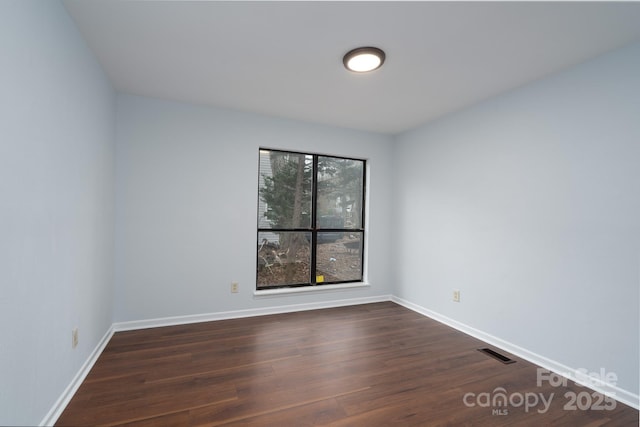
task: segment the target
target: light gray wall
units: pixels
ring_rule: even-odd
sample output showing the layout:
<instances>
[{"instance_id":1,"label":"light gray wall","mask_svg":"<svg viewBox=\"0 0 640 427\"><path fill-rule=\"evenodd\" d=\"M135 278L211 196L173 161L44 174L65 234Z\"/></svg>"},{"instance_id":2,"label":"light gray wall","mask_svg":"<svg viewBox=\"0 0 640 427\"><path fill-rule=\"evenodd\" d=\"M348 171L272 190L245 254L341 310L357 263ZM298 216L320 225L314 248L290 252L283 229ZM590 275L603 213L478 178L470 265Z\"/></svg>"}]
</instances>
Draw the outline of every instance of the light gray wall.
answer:
<instances>
[{"instance_id":1,"label":"light gray wall","mask_svg":"<svg viewBox=\"0 0 640 427\"><path fill-rule=\"evenodd\" d=\"M220 109L201 107L119 94L117 108L116 299L114 320L118 322L276 306L391 294L389 257L391 208L388 203L391 194L390 179L391 139L386 136L309 124ZM254 298L257 240L258 162L260 146L367 158L370 174L368 254L368 288L263 298ZM229 293L232 280L240 283L240 293Z\"/></svg>"},{"instance_id":2,"label":"light gray wall","mask_svg":"<svg viewBox=\"0 0 640 427\"><path fill-rule=\"evenodd\" d=\"M584 368L594 371L604 368L619 375L618 386L637 394L639 389L640 181L640 45L636 44L488 101L398 137L394 153L395 295L573 368ZM462 303L452 303L452 290L460 289Z\"/></svg>"},{"instance_id":3,"label":"light gray wall","mask_svg":"<svg viewBox=\"0 0 640 427\"><path fill-rule=\"evenodd\" d=\"M0 425L36 425L42 420L111 325L112 304L115 117L115 96L103 73L59 1L0 1L0 163ZM71 331L75 326L80 329L78 349L71 350Z\"/></svg>"}]
</instances>

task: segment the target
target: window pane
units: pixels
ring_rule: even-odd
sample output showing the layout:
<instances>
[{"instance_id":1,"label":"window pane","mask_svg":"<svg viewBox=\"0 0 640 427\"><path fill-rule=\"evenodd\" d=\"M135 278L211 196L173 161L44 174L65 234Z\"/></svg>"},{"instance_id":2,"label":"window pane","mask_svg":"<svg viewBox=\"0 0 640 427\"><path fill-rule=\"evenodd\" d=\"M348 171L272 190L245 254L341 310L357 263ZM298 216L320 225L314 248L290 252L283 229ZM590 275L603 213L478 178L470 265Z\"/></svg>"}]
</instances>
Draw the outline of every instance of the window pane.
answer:
<instances>
[{"instance_id":1,"label":"window pane","mask_svg":"<svg viewBox=\"0 0 640 427\"><path fill-rule=\"evenodd\" d=\"M317 282L356 281L362 280L362 232L318 232L317 245L317 265L316 276Z\"/></svg>"},{"instance_id":2,"label":"window pane","mask_svg":"<svg viewBox=\"0 0 640 427\"><path fill-rule=\"evenodd\" d=\"M259 201L258 228L310 228L311 222L312 178L313 156L301 154L267 150L260 150L259 181Z\"/></svg>"},{"instance_id":3,"label":"window pane","mask_svg":"<svg viewBox=\"0 0 640 427\"><path fill-rule=\"evenodd\" d=\"M317 228L325 229L330 228L362 228L362 215L364 162L359 160L346 159L318 156L317 208Z\"/></svg>"},{"instance_id":4,"label":"window pane","mask_svg":"<svg viewBox=\"0 0 640 427\"><path fill-rule=\"evenodd\" d=\"M310 251L311 232L258 232L258 264L257 287L282 286L306 283L310 283Z\"/></svg>"}]
</instances>

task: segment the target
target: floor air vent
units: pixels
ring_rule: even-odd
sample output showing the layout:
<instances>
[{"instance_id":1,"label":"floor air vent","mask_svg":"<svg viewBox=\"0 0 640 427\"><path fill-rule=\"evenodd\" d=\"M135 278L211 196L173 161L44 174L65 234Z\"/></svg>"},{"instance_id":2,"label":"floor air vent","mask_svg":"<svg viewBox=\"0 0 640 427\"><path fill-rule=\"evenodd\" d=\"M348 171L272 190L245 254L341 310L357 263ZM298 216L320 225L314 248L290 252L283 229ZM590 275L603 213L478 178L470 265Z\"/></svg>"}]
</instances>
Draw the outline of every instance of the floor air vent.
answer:
<instances>
[{"instance_id":1,"label":"floor air vent","mask_svg":"<svg viewBox=\"0 0 640 427\"><path fill-rule=\"evenodd\" d=\"M517 362L516 361L505 356L491 349L487 348L482 348L477 350L481 352L500 361L505 364L509 364Z\"/></svg>"}]
</instances>

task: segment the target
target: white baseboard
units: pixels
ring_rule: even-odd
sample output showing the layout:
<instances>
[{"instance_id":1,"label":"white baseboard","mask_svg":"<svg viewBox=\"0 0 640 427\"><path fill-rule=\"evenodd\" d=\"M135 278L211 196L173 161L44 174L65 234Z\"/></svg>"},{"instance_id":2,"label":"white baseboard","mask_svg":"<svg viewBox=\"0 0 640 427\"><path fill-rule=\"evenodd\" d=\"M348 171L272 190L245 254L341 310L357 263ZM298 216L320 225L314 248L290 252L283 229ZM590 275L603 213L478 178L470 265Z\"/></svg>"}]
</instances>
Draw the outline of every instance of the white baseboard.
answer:
<instances>
[{"instance_id":1,"label":"white baseboard","mask_svg":"<svg viewBox=\"0 0 640 427\"><path fill-rule=\"evenodd\" d=\"M96 362L114 333L113 327L110 327L89 356L78 372L46 415L41 422L39 426L50 426L54 425L90 371Z\"/></svg>"},{"instance_id":2,"label":"white baseboard","mask_svg":"<svg viewBox=\"0 0 640 427\"><path fill-rule=\"evenodd\" d=\"M635 409L640 409L640 396L611 384L595 384L591 381L585 382L585 375L582 371L567 366L494 336L486 333L401 298L394 296L390 299L396 303L416 312L460 331L528 361L577 383L590 389L610 396L616 400L629 406Z\"/></svg>"},{"instance_id":3,"label":"white baseboard","mask_svg":"<svg viewBox=\"0 0 640 427\"><path fill-rule=\"evenodd\" d=\"M379 296L345 299L313 303L297 304L241 310L202 314L170 317L136 321L120 322L112 324L115 332L150 328L203 322L221 320L285 313L337 307L389 301L392 299L392 295L383 295Z\"/></svg>"}]
</instances>

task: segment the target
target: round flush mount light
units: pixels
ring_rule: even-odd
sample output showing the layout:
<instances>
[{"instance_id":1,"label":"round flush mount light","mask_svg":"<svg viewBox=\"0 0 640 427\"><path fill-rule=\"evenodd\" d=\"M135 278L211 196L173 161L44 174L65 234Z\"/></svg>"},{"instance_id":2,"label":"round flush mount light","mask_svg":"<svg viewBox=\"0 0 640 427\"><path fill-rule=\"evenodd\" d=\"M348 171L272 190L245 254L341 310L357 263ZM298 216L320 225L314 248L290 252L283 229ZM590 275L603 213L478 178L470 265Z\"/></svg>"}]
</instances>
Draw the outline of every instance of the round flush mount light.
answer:
<instances>
[{"instance_id":1,"label":"round flush mount light","mask_svg":"<svg viewBox=\"0 0 640 427\"><path fill-rule=\"evenodd\" d=\"M381 49L374 47L361 47L349 51L343 58L343 65L350 71L360 73L370 72L381 67L385 60L385 54Z\"/></svg>"}]
</instances>

